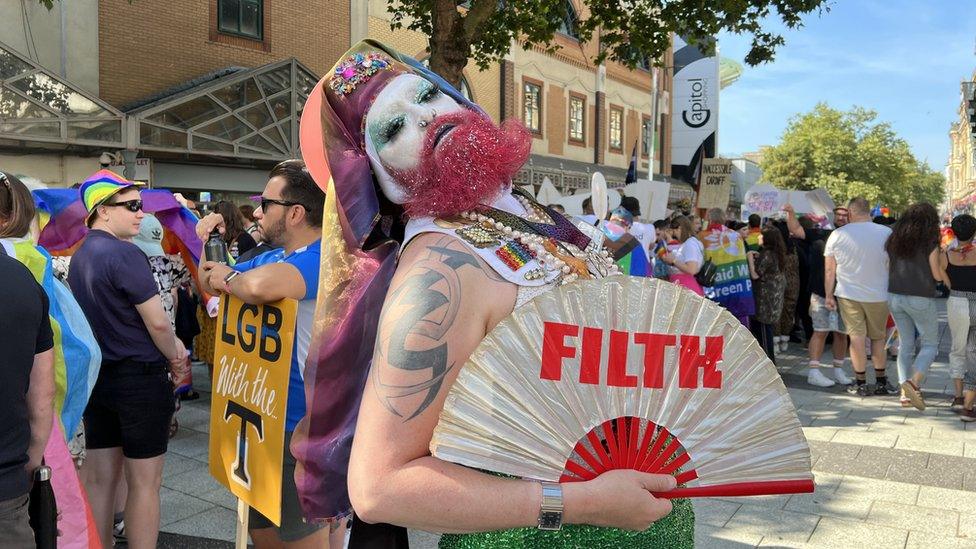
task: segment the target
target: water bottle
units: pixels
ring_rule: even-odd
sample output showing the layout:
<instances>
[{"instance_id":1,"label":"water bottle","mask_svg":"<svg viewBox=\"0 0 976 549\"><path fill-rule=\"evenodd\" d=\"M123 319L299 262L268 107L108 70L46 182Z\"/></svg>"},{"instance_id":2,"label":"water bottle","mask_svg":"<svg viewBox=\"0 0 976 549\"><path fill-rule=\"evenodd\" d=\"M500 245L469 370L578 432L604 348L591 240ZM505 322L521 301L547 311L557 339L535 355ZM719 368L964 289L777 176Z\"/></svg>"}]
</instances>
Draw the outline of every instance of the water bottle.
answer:
<instances>
[{"instance_id":1,"label":"water bottle","mask_svg":"<svg viewBox=\"0 0 976 549\"><path fill-rule=\"evenodd\" d=\"M34 484L31 490L28 506L30 524L35 534L35 543L37 548L46 549L57 549L57 511L56 502L51 482L52 468L45 466L39 466L34 473Z\"/></svg>"},{"instance_id":2,"label":"water bottle","mask_svg":"<svg viewBox=\"0 0 976 549\"><path fill-rule=\"evenodd\" d=\"M830 310L829 313L828 318L828 322L830 325L835 327L838 326L838 312L835 310Z\"/></svg>"},{"instance_id":3,"label":"water bottle","mask_svg":"<svg viewBox=\"0 0 976 549\"><path fill-rule=\"evenodd\" d=\"M214 228L209 237L205 245L204 252L206 260L224 264L227 264L227 247L218 229Z\"/></svg>"}]
</instances>

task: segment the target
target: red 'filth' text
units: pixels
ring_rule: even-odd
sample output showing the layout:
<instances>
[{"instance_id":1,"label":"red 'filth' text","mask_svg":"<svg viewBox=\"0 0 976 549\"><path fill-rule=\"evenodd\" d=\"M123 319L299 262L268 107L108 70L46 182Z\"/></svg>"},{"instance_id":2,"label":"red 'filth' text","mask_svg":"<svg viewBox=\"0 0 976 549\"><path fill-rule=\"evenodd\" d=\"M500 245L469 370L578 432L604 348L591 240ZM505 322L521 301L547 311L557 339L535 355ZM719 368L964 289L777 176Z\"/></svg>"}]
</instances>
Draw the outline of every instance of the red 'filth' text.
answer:
<instances>
[{"instance_id":1,"label":"red 'filth' text","mask_svg":"<svg viewBox=\"0 0 976 549\"><path fill-rule=\"evenodd\" d=\"M542 361L540 379L559 381L562 377L564 359L576 359L579 349L579 383L598 385L602 382L609 386L626 387L663 388L665 355L668 347L677 347L678 376L679 388L721 388L723 373L715 368L722 359L724 343L723 337L648 333L635 333L610 330L606 365L602 362L604 339L604 329L551 322L544 322ZM627 371L628 351L631 343L643 348L643 371L641 376ZM700 346L704 338L704 353ZM568 338L575 338L576 342L569 341Z\"/></svg>"}]
</instances>

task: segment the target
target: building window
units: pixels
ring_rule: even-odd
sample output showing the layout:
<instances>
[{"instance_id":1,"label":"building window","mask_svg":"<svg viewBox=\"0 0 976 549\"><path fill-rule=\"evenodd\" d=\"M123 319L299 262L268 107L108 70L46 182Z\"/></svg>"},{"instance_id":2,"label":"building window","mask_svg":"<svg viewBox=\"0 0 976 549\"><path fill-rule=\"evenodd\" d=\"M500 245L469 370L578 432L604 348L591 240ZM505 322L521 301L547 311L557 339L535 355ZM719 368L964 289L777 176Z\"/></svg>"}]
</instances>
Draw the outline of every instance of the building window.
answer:
<instances>
[{"instance_id":1,"label":"building window","mask_svg":"<svg viewBox=\"0 0 976 549\"><path fill-rule=\"evenodd\" d=\"M571 0L566 0L565 5L565 12L559 28L559 32L578 40L579 38L579 20L578 15L573 5Z\"/></svg>"},{"instance_id":2,"label":"building window","mask_svg":"<svg viewBox=\"0 0 976 549\"><path fill-rule=\"evenodd\" d=\"M263 0L218 0L218 32L246 37L257 40L263 40L264 29L263 20Z\"/></svg>"},{"instance_id":3,"label":"building window","mask_svg":"<svg viewBox=\"0 0 976 549\"><path fill-rule=\"evenodd\" d=\"M575 94L571 92L570 95L569 118L569 141L585 144L585 117L586 101L585 96Z\"/></svg>"},{"instance_id":4,"label":"building window","mask_svg":"<svg viewBox=\"0 0 976 549\"><path fill-rule=\"evenodd\" d=\"M530 131L538 135L542 135L542 83L537 81L530 81L526 79L523 82L523 119L526 126Z\"/></svg>"},{"instance_id":5,"label":"building window","mask_svg":"<svg viewBox=\"0 0 976 549\"><path fill-rule=\"evenodd\" d=\"M645 116L642 118L641 137L641 156L645 158L649 157L654 137L654 128L650 117Z\"/></svg>"},{"instance_id":6,"label":"building window","mask_svg":"<svg viewBox=\"0 0 976 549\"><path fill-rule=\"evenodd\" d=\"M622 151L623 139L623 131L622 127L623 115L623 110L618 107L610 107L609 118L609 147L611 150Z\"/></svg>"}]
</instances>

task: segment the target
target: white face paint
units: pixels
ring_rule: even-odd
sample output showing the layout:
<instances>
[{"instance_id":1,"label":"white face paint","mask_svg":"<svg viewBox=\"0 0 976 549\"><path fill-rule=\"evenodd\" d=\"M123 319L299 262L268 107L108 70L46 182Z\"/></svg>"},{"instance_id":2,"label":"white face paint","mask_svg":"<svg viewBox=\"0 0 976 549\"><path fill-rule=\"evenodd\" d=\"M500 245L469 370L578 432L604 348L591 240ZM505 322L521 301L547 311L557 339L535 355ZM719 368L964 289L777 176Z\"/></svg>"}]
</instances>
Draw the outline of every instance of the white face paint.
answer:
<instances>
[{"instance_id":1,"label":"white face paint","mask_svg":"<svg viewBox=\"0 0 976 549\"><path fill-rule=\"evenodd\" d=\"M366 133L367 151L381 187L388 198L395 203L405 203L406 194L389 175L387 170L411 170L418 167L426 135L427 127L434 117L459 111L464 108L453 99L439 90L436 85L418 75L404 74L396 77L379 93L366 116Z\"/></svg>"}]
</instances>

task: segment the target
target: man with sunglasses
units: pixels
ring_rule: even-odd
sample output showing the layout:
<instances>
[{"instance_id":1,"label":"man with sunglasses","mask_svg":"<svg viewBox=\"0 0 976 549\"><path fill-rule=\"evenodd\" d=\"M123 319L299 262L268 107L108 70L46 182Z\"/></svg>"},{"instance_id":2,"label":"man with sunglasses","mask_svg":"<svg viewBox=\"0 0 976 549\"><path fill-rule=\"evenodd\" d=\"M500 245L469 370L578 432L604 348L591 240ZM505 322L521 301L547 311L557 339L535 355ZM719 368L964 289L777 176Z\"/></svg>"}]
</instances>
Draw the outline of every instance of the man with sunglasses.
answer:
<instances>
[{"instance_id":1,"label":"man with sunglasses","mask_svg":"<svg viewBox=\"0 0 976 549\"><path fill-rule=\"evenodd\" d=\"M289 297L299 302L295 341L292 355L287 402L283 467L281 525L277 526L251 508L249 521L251 538L258 549L266 547L324 547L330 531L317 523L305 523L302 519L294 476L296 461L289 448L292 434L306 412L304 373L311 337L319 274L322 222L325 194L315 183L301 160L287 160L272 168L264 193L258 197L261 206L253 213L263 235L263 243L276 249L230 267L221 263L207 262L201 264L199 275L203 290L214 295L221 293L232 294L248 304L265 304ZM212 212L197 224L197 233L204 242L214 228L223 231L223 217ZM337 531L333 534L334 546L340 546L345 532Z\"/></svg>"},{"instance_id":2,"label":"man with sunglasses","mask_svg":"<svg viewBox=\"0 0 976 549\"><path fill-rule=\"evenodd\" d=\"M186 349L176 336L163 307L147 256L130 239L138 234L143 216L140 193L135 184L108 177L93 177L80 187L81 198L88 212L86 223L90 229L82 245L73 256L68 276L68 283L95 333L103 358L101 370L84 414L87 455L86 487L98 531L104 546L111 547L115 496L120 474L124 470L128 489L124 516L129 546L135 548L155 548L159 529L159 494L170 421L174 409L173 388L169 372L182 375L188 367Z\"/></svg>"}]
</instances>

